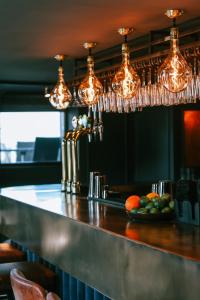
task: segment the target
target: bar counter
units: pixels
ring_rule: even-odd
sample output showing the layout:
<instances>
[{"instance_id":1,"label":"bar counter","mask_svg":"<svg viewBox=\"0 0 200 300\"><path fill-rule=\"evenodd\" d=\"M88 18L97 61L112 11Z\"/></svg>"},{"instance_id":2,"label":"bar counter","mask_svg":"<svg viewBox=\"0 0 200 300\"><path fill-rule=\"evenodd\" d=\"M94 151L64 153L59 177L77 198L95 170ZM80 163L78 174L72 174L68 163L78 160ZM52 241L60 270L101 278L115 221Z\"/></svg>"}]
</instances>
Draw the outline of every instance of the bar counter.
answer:
<instances>
[{"instance_id":1,"label":"bar counter","mask_svg":"<svg viewBox=\"0 0 200 300\"><path fill-rule=\"evenodd\" d=\"M200 276L200 228L192 226L173 222L155 223L136 223L130 222L124 210L116 208L94 201L89 201L84 197L60 193L60 185L52 185L29 186L1 189L0 208L0 233L25 246L64 271L93 287L112 299L121 300L137 299L144 300L199 300L200 290L199 280Z\"/></svg>"}]
</instances>

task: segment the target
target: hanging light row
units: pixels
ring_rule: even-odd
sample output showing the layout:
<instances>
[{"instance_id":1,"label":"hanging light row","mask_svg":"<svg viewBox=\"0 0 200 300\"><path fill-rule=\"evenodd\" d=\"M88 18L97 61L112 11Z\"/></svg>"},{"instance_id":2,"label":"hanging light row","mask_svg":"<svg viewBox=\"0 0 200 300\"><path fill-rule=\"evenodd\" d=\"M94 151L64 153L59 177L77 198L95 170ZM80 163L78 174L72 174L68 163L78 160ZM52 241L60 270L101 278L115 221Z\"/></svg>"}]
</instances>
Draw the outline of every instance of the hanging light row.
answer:
<instances>
[{"instance_id":1,"label":"hanging light row","mask_svg":"<svg viewBox=\"0 0 200 300\"><path fill-rule=\"evenodd\" d=\"M157 71L158 82L156 83L159 93L163 93L162 97L171 97L167 105L172 105L177 104L175 100L184 96L184 92L188 87L192 80L192 69L188 64L182 55L179 48L179 35L176 23L176 18L182 15L184 11L176 9L177 10L167 10L165 14L174 22L170 31L170 40L171 44L169 54ZM124 102L124 111L129 110L128 107L140 107L142 89L146 90L141 85L141 79L131 64L130 59L130 53L127 40L128 36L133 30L132 28L120 28L118 31L121 36L123 36L124 40L122 44L122 62L120 68L115 74L110 87L110 95L114 93L116 102ZM78 95L81 102L89 106L95 106L98 102L99 109L106 112L105 104L101 105L102 100L105 90L101 83L95 75L94 70L94 60L92 54L92 50L97 44L92 42L88 42L83 45L88 51L87 64L87 74L81 83L78 89ZM58 71L59 72L57 85L54 88L50 94L49 100L53 107L57 109L66 109L69 105L72 99L72 96L64 81L64 75L62 63L64 58L62 54L55 57L60 63ZM144 106L152 105L146 103Z\"/></svg>"}]
</instances>

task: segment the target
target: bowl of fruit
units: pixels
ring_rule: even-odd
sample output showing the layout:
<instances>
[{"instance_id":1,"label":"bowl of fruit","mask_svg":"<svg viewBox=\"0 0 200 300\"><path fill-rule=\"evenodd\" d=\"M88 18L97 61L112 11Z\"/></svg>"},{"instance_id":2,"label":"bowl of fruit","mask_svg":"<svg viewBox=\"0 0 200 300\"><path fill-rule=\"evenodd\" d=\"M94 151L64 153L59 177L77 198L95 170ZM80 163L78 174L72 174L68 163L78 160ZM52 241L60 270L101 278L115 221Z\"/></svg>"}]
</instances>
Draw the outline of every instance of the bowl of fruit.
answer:
<instances>
[{"instance_id":1,"label":"bowl of fruit","mask_svg":"<svg viewBox=\"0 0 200 300\"><path fill-rule=\"evenodd\" d=\"M134 220L145 220L149 221L164 220L168 220L173 219L175 215L174 210L174 200L172 199L170 194L166 193L161 196L160 196L156 193L152 192L144 196L132 195L127 198L125 203L125 207L129 217Z\"/></svg>"}]
</instances>

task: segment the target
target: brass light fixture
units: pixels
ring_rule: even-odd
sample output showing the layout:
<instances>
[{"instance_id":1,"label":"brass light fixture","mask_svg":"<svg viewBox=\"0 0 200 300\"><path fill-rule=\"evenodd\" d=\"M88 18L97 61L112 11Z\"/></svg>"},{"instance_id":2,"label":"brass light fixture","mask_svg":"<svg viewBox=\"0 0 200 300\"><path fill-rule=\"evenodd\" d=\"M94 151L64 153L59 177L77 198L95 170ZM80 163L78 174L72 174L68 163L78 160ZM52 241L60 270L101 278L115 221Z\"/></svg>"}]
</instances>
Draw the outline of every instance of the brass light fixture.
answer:
<instances>
[{"instance_id":1,"label":"brass light fixture","mask_svg":"<svg viewBox=\"0 0 200 300\"><path fill-rule=\"evenodd\" d=\"M58 62L59 60L58 77L58 81L56 85L50 93L49 102L50 100L51 105L57 109L66 109L69 105L72 98L72 96L64 80L63 61L65 56L63 55L56 55L55 58Z\"/></svg>"},{"instance_id":2,"label":"brass light fixture","mask_svg":"<svg viewBox=\"0 0 200 300\"><path fill-rule=\"evenodd\" d=\"M128 100L135 96L140 85L140 79L137 73L132 66L130 62L130 54L127 42L127 38L128 34L132 32L134 28L119 28L118 33L124 37L124 42L122 45L122 62L121 66L115 75L112 82L112 86L113 90L117 95L125 100Z\"/></svg>"},{"instance_id":3,"label":"brass light fixture","mask_svg":"<svg viewBox=\"0 0 200 300\"><path fill-rule=\"evenodd\" d=\"M87 42L83 44L83 47L89 51L89 54L87 58L87 66L88 70L86 76L81 83L78 90L78 94L81 100L82 101L89 106L94 105L98 102L99 98L99 97L103 92L103 88L101 83L95 75L94 72L94 60L91 53L92 49L96 46L96 43L92 42Z\"/></svg>"},{"instance_id":4,"label":"brass light fixture","mask_svg":"<svg viewBox=\"0 0 200 300\"><path fill-rule=\"evenodd\" d=\"M166 11L165 15L173 21L173 25L170 31L170 37L171 43L170 52L168 56L163 63L159 69L158 74L160 83L168 90L171 92L176 93L183 91L187 87L188 83L192 80L192 71L190 67L182 55L179 48L179 34L178 29L176 25L176 18L182 15L183 11L179 9L172 9Z\"/></svg>"}]
</instances>

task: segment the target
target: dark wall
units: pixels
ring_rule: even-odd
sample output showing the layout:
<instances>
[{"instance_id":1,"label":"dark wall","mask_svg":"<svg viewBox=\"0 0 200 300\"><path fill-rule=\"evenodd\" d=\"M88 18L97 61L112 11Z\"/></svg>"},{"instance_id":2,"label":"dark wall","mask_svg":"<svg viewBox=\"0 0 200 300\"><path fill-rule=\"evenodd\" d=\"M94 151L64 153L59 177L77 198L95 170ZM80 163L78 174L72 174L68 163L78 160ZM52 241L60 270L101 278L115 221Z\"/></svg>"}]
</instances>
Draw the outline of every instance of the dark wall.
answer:
<instances>
[{"instance_id":1,"label":"dark wall","mask_svg":"<svg viewBox=\"0 0 200 300\"><path fill-rule=\"evenodd\" d=\"M108 114L104 113L103 119L104 123L104 142L94 141L89 145L84 137L80 142L81 181L87 184L89 171L98 170L107 175L109 184L130 184L136 182L153 182L162 179L174 179L174 155L173 132L173 110L169 108L151 108L143 111L129 114Z\"/></svg>"},{"instance_id":2,"label":"dark wall","mask_svg":"<svg viewBox=\"0 0 200 300\"><path fill-rule=\"evenodd\" d=\"M172 140L173 132L173 126L172 111L167 108L153 108L149 109L145 109L141 112L135 113L134 116L128 119L128 157L128 174L129 182L148 182L157 181L161 179L173 179L173 173L171 160L173 159L173 138Z\"/></svg>"},{"instance_id":3,"label":"dark wall","mask_svg":"<svg viewBox=\"0 0 200 300\"><path fill-rule=\"evenodd\" d=\"M95 141L88 146L89 166L89 170L98 170L107 175L108 181L109 183L122 184L126 184L126 162L127 158L126 147L126 116L121 114L114 114L105 114L103 119L104 123L104 137L103 142Z\"/></svg>"}]
</instances>

